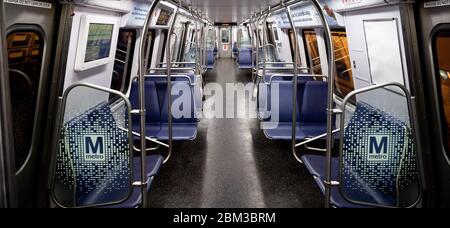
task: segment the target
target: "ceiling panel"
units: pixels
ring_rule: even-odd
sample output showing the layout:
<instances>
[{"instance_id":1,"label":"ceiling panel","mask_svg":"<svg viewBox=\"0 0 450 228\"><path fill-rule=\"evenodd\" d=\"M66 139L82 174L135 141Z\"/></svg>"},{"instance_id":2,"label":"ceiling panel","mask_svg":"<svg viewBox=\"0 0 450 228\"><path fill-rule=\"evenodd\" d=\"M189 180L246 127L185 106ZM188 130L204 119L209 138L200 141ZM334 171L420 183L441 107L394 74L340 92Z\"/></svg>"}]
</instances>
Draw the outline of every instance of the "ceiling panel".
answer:
<instances>
[{"instance_id":1,"label":"ceiling panel","mask_svg":"<svg viewBox=\"0 0 450 228\"><path fill-rule=\"evenodd\" d=\"M185 0L185 2L190 3L194 9L198 9L202 11L208 18L214 22L224 23L228 23L239 22L249 17L252 13L256 11L260 11L265 8L270 4L271 6L280 2L280 0Z\"/></svg>"}]
</instances>

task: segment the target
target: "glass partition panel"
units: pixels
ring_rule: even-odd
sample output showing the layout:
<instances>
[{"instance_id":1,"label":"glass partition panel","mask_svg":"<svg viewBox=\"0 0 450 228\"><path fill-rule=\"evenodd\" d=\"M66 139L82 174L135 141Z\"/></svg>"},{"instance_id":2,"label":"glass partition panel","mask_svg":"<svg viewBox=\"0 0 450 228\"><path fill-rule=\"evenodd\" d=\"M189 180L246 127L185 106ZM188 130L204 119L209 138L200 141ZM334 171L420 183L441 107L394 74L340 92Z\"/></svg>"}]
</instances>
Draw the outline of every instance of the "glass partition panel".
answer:
<instances>
[{"instance_id":1,"label":"glass partition panel","mask_svg":"<svg viewBox=\"0 0 450 228\"><path fill-rule=\"evenodd\" d=\"M53 186L53 198L61 207L91 207L118 204L128 199L132 191L132 149L132 142L130 134L130 104L125 98L120 98L111 103L109 101L110 93L85 85L79 85L68 90L65 94L61 111L59 139L59 144L57 152Z\"/></svg>"},{"instance_id":2,"label":"glass partition panel","mask_svg":"<svg viewBox=\"0 0 450 228\"><path fill-rule=\"evenodd\" d=\"M412 121L410 101L405 94L401 94L396 91L403 91L399 86L389 86L364 92L357 95L356 109L351 112L341 137L340 180L340 190L345 199L351 203L382 207L410 207L416 204L420 196L420 189L419 172L416 157L416 148ZM341 118L346 119L346 114Z\"/></svg>"}]
</instances>

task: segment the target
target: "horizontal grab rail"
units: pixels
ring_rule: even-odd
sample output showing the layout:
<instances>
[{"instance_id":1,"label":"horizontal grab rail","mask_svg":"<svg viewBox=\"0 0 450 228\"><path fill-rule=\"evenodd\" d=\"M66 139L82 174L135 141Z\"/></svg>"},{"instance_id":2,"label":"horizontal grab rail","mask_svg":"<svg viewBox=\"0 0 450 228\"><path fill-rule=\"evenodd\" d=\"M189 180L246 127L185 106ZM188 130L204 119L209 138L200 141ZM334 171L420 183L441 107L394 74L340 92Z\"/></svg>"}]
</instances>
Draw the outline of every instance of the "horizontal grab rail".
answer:
<instances>
[{"instance_id":1,"label":"horizontal grab rail","mask_svg":"<svg viewBox=\"0 0 450 228\"><path fill-rule=\"evenodd\" d=\"M264 83L267 85L271 85L273 81L274 78L279 77L292 77L292 78L295 76L291 75L272 75L270 78L269 82L266 82L264 77ZM308 78L314 77L323 78L327 78L327 76L325 75L317 75L303 74L299 74L298 73L297 78L301 77Z\"/></svg>"}]
</instances>

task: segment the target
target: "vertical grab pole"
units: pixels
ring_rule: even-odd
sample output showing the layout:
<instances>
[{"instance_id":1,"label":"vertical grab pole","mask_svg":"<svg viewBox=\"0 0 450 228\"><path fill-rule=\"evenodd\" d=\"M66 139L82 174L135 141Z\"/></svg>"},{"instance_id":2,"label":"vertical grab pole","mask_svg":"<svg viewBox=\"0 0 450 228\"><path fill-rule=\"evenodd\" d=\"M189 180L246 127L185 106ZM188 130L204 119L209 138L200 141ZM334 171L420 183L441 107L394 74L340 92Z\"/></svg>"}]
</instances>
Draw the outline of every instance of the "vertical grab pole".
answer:
<instances>
[{"instance_id":1,"label":"vertical grab pole","mask_svg":"<svg viewBox=\"0 0 450 228\"><path fill-rule=\"evenodd\" d=\"M255 72L255 85L259 75L259 61L260 55L259 51L260 45L260 39L259 26L261 17L262 13L261 14L261 15L257 16L255 29L256 35L256 65L255 69L253 69Z\"/></svg>"},{"instance_id":2,"label":"vertical grab pole","mask_svg":"<svg viewBox=\"0 0 450 228\"><path fill-rule=\"evenodd\" d=\"M298 77L298 65L297 63L300 50L299 49L298 36L294 21L293 19L291 10L289 6L286 6L285 1L283 0L282 5L286 10L287 15L291 26L293 30L294 38L295 51L294 52L294 69L293 86L292 97L293 100L292 105L293 109L292 114L292 132L291 149L293 154L296 154L296 130L297 124L296 126L297 120L297 99Z\"/></svg>"},{"instance_id":3,"label":"vertical grab pole","mask_svg":"<svg viewBox=\"0 0 450 228\"><path fill-rule=\"evenodd\" d=\"M145 64L144 60L145 52L145 42L147 38L148 34L148 27L153 13L160 0L153 0L150 7L149 12L144 23L142 35L140 40L139 53L139 102L140 128L140 135L141 157L141 187L142 201L141 203L143 208L148 208L148 194L147 189L148 181L146 171L146 138L145 140L146 132L146 122L145 89Z\"/></svg>"},{"instance_id":4,"label":"vertical grab pole","mask_svg":"<svg viewBox=\"0 0 450 228\"><path fill-rule=\"evenodd\" d=\"M196 75L199 75L200 73L199 64L200 66L199 57L199 43L198 26L199 28L198 21L198 17L196 13L197 12L193 12L193 14L195 22L195 53L196 71Z\"/></svg>"},{"instance_id":5,"label":"vertical grab pole","mask_svg":"<svg viewBox=\"0 0 450 228\"><path fill-rule=\"evenodd\" d=\"M267 60L267 51L266 46L268 45L267 36L268 38L267 22L269 15L270 17L271 11L270 13L271 7L269 6L267 14L263 22L263 52L264 56L263 63L263 77L265 77L267 70L266 66ZM260 78L257 82L258 85L260 80L261 80ZM265 80L264 78L263 81Z\"/></svg>"},{"instance_id":6,"label":"vertical grab pole","mask_svg":"<svg viewBox=\"0 0 450 228\"><path fill-rule=\"evenodd\" d=\"M331 30L329 24L324 15L323 8L321 4L316 0L310 0L318 11L321 20L324 28L327 45L328 65L328 94L327 117L327 141L326 164L326 172L324 184L325 184L325 199L324 206L329 209L330 205L331 189L332 188L331 171L332 154L334 143L333 131L334 107L334 79L335 67L334 63L335 59L333 51L334 49L331 34Z\"/></svg>"},{"instance_id":7,"label":"vertical grab pole","mask_svg":"<svg viewBox=\"0 0 450 228\"><path fill-rule=\"evenodd\" d=\"M172 154L173 150L173 126L172 103L172 81L171 70L172 66L171 45L171 38L174 31L174 25L176 22L178 16L179 8L180 6L181 8L181 2L180 0L180 5L176 10L174 18L170 25L168 29L168 35L166 39L166 56L167 68L166 72L167 76L167 85L168 107L168 133L169 138L168 143L169 147L168 148L168 155L166 159L166 161L168 161Z\"/></svg>"},{"instance_id":8,"label":"vertical grab pole","mask_svg":"<svg viewBox=\"0 0 450 228\"><path fill-rule=\"evenodd\" d=\"M254 48L255 40L253 30L253 24L254 16L252 16L249 21L249 23L247 27L248 31L249 35L250 33L251 47L251 57L252 79L253 83L255 78L254 69L253 71L254 67L255 58L254 53L255 55L253 48Z\"/></svg>"}]
</instances>

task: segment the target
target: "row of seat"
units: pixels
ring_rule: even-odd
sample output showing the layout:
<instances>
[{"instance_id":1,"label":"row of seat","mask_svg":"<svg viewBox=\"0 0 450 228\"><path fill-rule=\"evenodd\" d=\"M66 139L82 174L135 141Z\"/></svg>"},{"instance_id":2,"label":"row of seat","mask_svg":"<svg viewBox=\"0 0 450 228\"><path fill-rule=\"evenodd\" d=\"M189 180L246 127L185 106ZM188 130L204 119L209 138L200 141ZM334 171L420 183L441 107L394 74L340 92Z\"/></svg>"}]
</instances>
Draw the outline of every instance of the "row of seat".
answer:
<instances>
[{"instance_id":1,"label":"row of seat","mask_svg":"<svg viewBox=\"0 0 450 228\"><path fill-rule=\"evenodd\" d=\"M251 47L247 48L241 47L243 48L238 49L237 53L234 54L237 56L237 62L240 69L251 69L253 66L252 60L252 56L253 52Z\"/></svg>"},{"instance_id":2,"label":"row of seat","mask_svg":"<svg viewBox=\"0 0 450 228\"><path fill-rule=\"evenodd\" d=\"M292 75L275 75L266 76L266 82L271 82L268 84L264 83L260 83L259 88L258 107L259 105L259 119L270 123L275 126L264 130L266 137L273 140L292 140L292 120L293 106L292 93L293 89L292 80ZM326 133L327 119L326 113L327 99L327 82L321 81L314 81L312 77L299 77L297 88L297 105L296 109L297 117L296 140L304 140L311 137L315 137ZM272 104L274 101L278 106Z\"/></svg>"},{"instance_id":3,"label":"row of seat","mask_svg":"<svg viewBox=\"0 0 450 228\"><path fill-rule=\"evenodd\" d=\"M213 48L208 48L207 51L207 68L209 69L213 69L215 65L218 53L218 51L217 47Z\"/></svg>"},{"instance_id":4,"label":"row of seat","mask_svg":"<svg viewBox=\"0 0 450 228\"><path fill-rule=\"evenodd\" d=\"M172 113L173 119L173 141L179 141L194 140L197 134L198 123L197 112L201 110L202 96L199 89L201 85L193 84L197 82L193 75L174 75L172 85L172 101L182 102L179 107L173 107L172 112L176 111L180 113ZM145 83L146 101L146 137L152 138L164 141L169 140L168 107L167 78L161 75L151 75L146 77ZM137 81L134 81L131 86L130 101L133 109L137 109L139 104L139 85ZM140 132L140 119L136 115L133 119L133 132Z\"/></svg>"}]
</instances>

